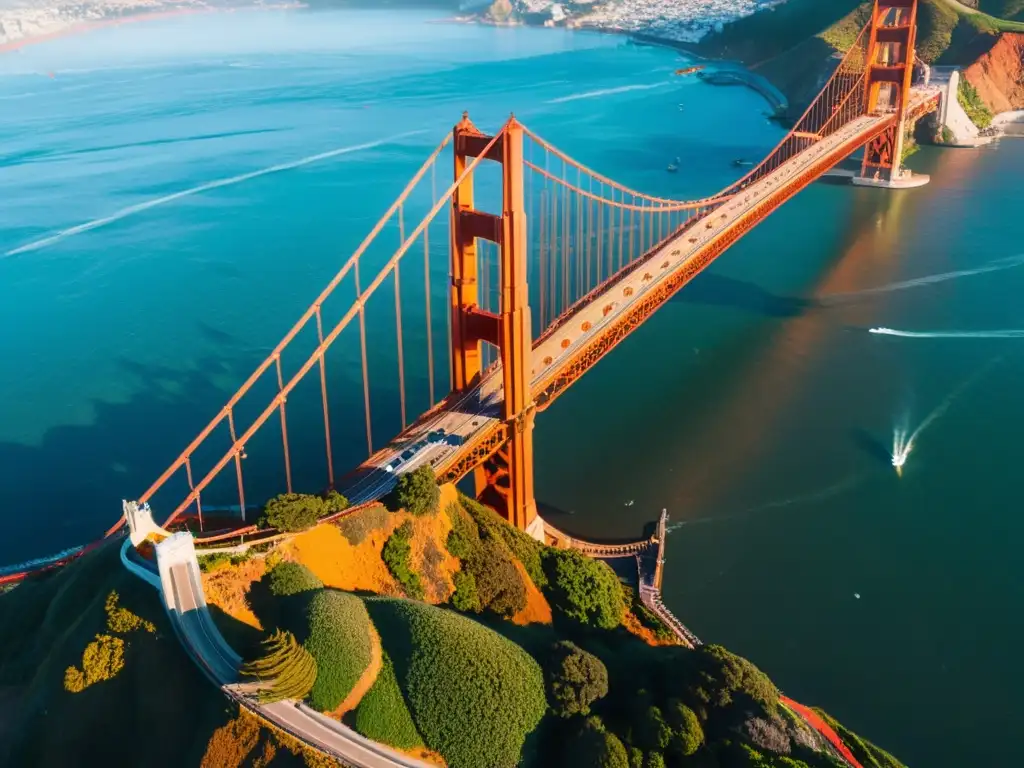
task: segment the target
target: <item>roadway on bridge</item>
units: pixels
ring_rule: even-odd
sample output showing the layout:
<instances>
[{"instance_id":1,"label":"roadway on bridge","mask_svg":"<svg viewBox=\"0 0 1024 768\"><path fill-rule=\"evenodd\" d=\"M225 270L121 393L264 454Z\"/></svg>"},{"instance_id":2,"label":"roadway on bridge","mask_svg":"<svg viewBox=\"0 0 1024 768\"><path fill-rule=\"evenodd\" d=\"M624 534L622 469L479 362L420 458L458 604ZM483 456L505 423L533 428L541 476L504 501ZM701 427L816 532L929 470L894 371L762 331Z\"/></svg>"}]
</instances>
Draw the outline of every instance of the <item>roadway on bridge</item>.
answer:
<instances>
[{"instance_id":1,"label":"roadway on bridge","mask_svg":"<svg viewBox=\"0 0 1024 768\"><path fill-rule=\"evenodd\" d=\"M261 705L253 697L255 691L252 683L238 683L240 659L228 646L214 624L201 595L201 587L194 582L186 563L173 565L169 572L170 595L164 593L169 615L182 642L207 675L235 701L303 741L339 758L355 768L433 768L428 763L403 755L361 736L351 729L299 703L289 700Z\"/></svg>"},{"instance_id":2,"label":"roadway on bridge","mask_svg":"<svg viewBox=\"0 0 1024 768\"><path fill-rule=\"evenodd\" d=\"M532 388L535 396L570 363L574 356L638 304L655 289L685 267L764 200L829 155L835 155L833 164L849 154L884 124L895 119L893 114L859 116L825 139L817 141L766 176L703 217L690 224L561 321L555 331L534 342ZM393 486L396 476L428 462L439 474L475 442L500 424L503 381L499 362L486 369L478 385L414 424L369 460L373 469L342 490L354 505L382 498ZM936 97L937 88L914 88L907 111L913 112L918 105ZM846 145L855 145L842 155L835 154Z\"/></svg>"}]
</instances>

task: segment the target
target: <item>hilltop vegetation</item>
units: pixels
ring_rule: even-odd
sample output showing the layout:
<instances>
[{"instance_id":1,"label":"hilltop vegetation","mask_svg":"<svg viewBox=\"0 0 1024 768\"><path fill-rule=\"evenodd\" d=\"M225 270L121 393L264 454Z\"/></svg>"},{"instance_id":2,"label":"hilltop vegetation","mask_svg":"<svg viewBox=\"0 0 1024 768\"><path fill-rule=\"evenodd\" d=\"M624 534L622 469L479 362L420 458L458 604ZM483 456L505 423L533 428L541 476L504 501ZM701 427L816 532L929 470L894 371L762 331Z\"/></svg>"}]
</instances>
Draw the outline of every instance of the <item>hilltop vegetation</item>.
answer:
<instances>
[{"instance_id":1,"label":"hilltop vegetation","mask_svg":"<svg viewBox=\"0 0 1024 768\"><path fill-rule=\"evenodd\" d=\"M146 766L237 768L250 753L269 758L262 765L287 768L314 764L315 756L306 761L298 744L271 732L251 718L242 718L184 654L152 589L121 567L115 541L57 571L32 578L0 596L0 764L27 768L55 766L135 766L143 754Z\"/></svg>"},{"instance_id":2,"label":"hilltop vegetation","mask_svg":"<svg viewBox=\"0 0 1024 768\"><path fill-rule=\"evenodd\" d=\"M849 50L869 17L871 4L862 0L788 0L783 5L736 21L726 26L721 33L710 35L697 48L706 56L739 60L777 85L789 97L795 117L818 91L837 63L835 53ZM917 51L923 61L933 64L967 65L991 48L1002 31L1024 31L1024 0L980 0L980 11L964 12L945 0L919 0ZM967 0L967 6L979 0Z\"/></svg>"},{"instance_id":3,"label":"hilltop vegetation","mask_svg":"<svg viewBox=\"0 0 1024 768\"><path fill-rule=\"evenodd\" d=\"M292 617L290 626L321 668L331 666L329 686L316 681L308 698L313 707L339 717L367 737L454 767L559 765L574 766L781 766L810 768L836 765L818 735L781 704L777 687L751 663L716 645L691 650L675 643L670 631L643 608L607 565L573 551L550 548L506 524L493 511L447 487L439 491L424 470L404 482L385 508L368 508L301 534L269 555L274 565L250 590L261 624L269 630L273 617ZM350 574L347 558L374 574L376 586L357 595L338 590L370 581ZM343 600L347 606L325 621L321 602ZM331 696L316 697L317 686L329 688Z\"/></svg>"},{"instance_id":4,"label":"hilltop vegetation","mask_svg":"<svg viewBox=\"0 0 1024 768\"><path fill-rule=\"evenodd\" d=\"M365 736L450 768L572 766L603 768L785 766L789 768L836 768L821 737L781 703L776 685L753 664L716 645L693 650L675 643L655 615L640 615L635 594L623 587L608 565L568 550L551 548L510 527L488 508L421 479L405 483L412 496L404 501L416 510L368 508L314 527L268 549L208 560L203 582L219 585L207 595L216 622L248 657L242 673L260 681L261 699L303 698L313 707L350 725ZM228 704L185 658L151 588L126 573L109 546L56 573L0 595L0 683L18 689L18 736L0 759L21 766L79 764L122 765L124 754L147 753L147 765L197 765L220 768L333 764ZM843 738L882 768L900 768L892 757L844 729ZM152 751L153 728L171 728L177 736ZM247 624L219 609L218 600L238 614L240 599L246 603ZM408 599L414 576L422 599ZM310 504L300 498L287 501L302 509Z\"/></svg>"}]
</instances>

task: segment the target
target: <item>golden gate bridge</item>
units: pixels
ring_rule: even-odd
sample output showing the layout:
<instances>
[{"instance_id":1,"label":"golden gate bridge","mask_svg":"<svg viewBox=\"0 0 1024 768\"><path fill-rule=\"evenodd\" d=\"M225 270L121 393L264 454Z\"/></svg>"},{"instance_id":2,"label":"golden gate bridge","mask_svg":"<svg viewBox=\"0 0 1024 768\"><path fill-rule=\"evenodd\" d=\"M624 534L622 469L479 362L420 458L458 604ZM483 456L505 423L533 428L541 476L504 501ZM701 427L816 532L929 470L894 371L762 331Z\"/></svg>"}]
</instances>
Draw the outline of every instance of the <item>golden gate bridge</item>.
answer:
<instances>
[{"instance_id":1,"label":"golden gate bridge","mask_svg":"<svg viewBox=\"0 0 1024 768\"><path fill-rule=\"evenodd\" d=\"M440 481L455 482L473 474L477 496L522 530L544 536L533 493L533 434L534 418L718 256L800 190L861 149L861 176L879 185L899 185L903 137L915 120L938 106L939 90L912 84L917 0L875 0L873 15L817 97L773 151L749 173L719 193L701 200L676 200L643 194L584 166L512 118L491 135L480 131L466 116L445 136L369 234L280 342L220 410L138 500L166 513L165 527L189 515L204 529L204 500L235 497L242 519L274 493L333 488L358 505L382 498L401 473L429 463ZM331 387L358 370L358 408L338 408ZM92 546L2 576L0 582L17 580L36 567L64 563ZM365 459L354 469L342 459L363 443ZM321 432L317 457L310 456L309 432ZM105 533L112 537L126 524L123 517Z\"/></svg>"}]
</instances>

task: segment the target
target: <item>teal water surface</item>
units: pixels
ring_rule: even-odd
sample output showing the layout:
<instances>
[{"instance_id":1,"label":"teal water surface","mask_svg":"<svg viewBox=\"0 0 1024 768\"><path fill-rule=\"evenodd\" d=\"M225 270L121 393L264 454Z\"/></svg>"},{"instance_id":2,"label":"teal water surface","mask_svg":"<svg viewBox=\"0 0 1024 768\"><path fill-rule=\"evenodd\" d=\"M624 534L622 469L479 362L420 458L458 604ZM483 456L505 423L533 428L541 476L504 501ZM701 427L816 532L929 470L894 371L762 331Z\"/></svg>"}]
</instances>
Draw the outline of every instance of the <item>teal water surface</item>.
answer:
<instances>
[{"instance_id":1,"label":"teal water surface","mask_svg":"<svg viewBox=\"0 0 1024 768\"><path fill-rule=\"evenodd\" d=\"M537 423L538 489L542 500L567 512L556 522L585 536L629 536L665 507L672 517L665 601L702 637L750 656L800 701L822 706L915 766L1009 765L1023 673L1015 650L1024 567L1017 555L1016 432L1024 422L1017 386L1024 367L1024 339L905 338L868 334L868 327L957 332L1024 328L1019 208L1024 142L1007 141L980 151L922 151L911 164L933 176L928 187L896 194L817 183L737 245L559 400ZM593 34L432 24L419 15L267 13L187 18L109 30L29 48L0 60L0 464L0 563L27 558L91 539L118 516L121 498L139 495L247 376L346 258L464 108L482 128L496 128L512 110L526 124L595 169L651 194L679 197L714 192L737 174L732 159L762 157L780 137L755 93L671 77L676 55ZM905 419L912 429L938 410L897 479L888 458L894 428ZM948 278L894 289L895 284L948 273ZM685 172L667 175L664 165L677 155Z\"/></svg>"}]
</instances>

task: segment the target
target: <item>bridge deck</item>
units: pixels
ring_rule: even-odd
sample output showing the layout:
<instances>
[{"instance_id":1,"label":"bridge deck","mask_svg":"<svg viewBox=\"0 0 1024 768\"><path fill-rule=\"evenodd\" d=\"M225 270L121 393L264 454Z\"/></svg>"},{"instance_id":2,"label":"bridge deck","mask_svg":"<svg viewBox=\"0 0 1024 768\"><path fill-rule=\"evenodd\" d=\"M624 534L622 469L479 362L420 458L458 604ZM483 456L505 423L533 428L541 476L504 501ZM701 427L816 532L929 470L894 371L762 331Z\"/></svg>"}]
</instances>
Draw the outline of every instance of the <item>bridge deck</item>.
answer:
<instances>
[{"instance_id":1,"label":"bridge deck","mask_svg":"<svg viewBox=\"0 0 1024 768\"><path fill-rule=\"evenodd\" d=\"M644 258L623 271L534 343L532 389L542 409L563 389L628 334L633 327L685 284L742 234L802 188L892 124L896 115L883 114L858 117L830 136L810 145L774 171L689 225ZM502 376L498 363L485 371L478 385L461 395L453 396L425 415L365 463L343 490L354 504L382 497L392 488L395 476L428 462L443 479L457 480L502 443L507 427L501 420ZM915 88L907 111L916 114L938 97L938 88Z\"/></svg>"}]
</instances>

